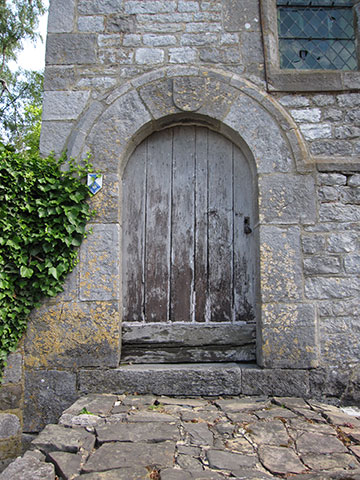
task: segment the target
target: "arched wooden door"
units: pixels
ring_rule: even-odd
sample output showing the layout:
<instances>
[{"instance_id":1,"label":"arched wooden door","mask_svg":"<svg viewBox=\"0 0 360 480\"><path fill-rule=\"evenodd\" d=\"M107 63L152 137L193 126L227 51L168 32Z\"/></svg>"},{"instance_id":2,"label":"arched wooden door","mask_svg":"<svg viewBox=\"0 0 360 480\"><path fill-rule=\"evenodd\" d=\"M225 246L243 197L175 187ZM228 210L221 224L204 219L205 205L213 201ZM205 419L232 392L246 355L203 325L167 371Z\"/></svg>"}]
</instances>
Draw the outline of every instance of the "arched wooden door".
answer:
<instances>
[{"instance_id":1,"label":"arched wooden door","mask_svg":"<svg viewBox=\"0 0 360 480\"><path fill-rule=\"evenodd\" d=\"M138 146L130 158L123 175L122 200L123 318L123 336L122 361L151 362L249 361L255 359L255 338L254 312L256 249L253 230L255 217L253 179L247 160L241 150L226 138L207 128L195 126L177 126L152 134Z\"/></svg>"}]
</instances>

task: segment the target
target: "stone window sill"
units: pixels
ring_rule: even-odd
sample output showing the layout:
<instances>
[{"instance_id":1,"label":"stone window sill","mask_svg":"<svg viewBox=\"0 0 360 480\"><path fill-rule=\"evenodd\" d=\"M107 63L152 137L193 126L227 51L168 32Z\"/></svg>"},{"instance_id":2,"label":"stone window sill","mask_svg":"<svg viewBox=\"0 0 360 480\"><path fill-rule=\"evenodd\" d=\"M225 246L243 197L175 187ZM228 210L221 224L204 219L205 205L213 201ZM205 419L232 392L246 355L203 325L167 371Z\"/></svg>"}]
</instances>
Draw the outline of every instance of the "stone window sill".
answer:
<instances>
[{"instance_id":1,"label":"stone window sill","mask_svg":"<svg viewBox=\"0 0 360 480\"><path fill-rule=\"evenodd\" d=\"M268 65L267 74L267 82L268 90L272 92L297 92L336 91L352 90L353 91L360 90L360 71L329 71L309 70L305 71L293 70L283 70L277 69Z\"/></svg>"}]
</instances>

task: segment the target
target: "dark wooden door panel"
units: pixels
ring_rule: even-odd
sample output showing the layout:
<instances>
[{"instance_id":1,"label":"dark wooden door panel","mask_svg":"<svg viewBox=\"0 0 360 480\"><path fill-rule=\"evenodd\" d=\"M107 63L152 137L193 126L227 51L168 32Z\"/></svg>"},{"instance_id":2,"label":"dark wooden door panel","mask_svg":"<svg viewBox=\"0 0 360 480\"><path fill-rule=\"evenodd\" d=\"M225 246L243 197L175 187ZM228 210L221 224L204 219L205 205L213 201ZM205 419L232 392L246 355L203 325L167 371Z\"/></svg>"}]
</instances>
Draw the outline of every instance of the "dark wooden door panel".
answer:
<instances>
[{"instance_id":1,"label":"dark wooden door panel","mask_svg":"<svg viewBox=\"0 0 360 480\"><path fill-rule=\"evenodd\" d=\"M125 170L123 184L123 308L124 335L123 358L142 361L200 361L215 361L232 359L238 361L254 359L255 326L251 322L254 317L254 239L249 230L254 217L254 197L252 175L246 159L241 151L228 139L206 128L193 126L179 126L155 133L146 139L133 153ZM229 337L222 343L211 342L207 345L196 345L189 335L182 334L181 348L171 340L175 329L182 324L195 333L214 331L208 327L224 325L223 335L230 335L231 330L225 326L234 324L240 329L246 327L245 337L237 344ZM129 343L127 332L136 323L152 329L153 338ZM161 338L168 331L169 342L159 339L161 325ZM245 232L244 223L249 227Z\"/></svg>"},{"instance_id":2,"label":"dark wooden door panel","mask_svg":"<svg viewBox=\"0 0 360 480\"><path fill-rule=\"evenodd\" d=\"M173 142L173 133L170 129L152 135L151 140L147 142L147 160L146 203L144 260L145 280L145 299L144 312L146 321L167 321L169 316L170 249L171 215L172 156Z\"/></svg>"},{"instance_id":3,"label":"dark wooden door panel","mask_svg":"<svg viewBox=\"0 0 360 480\"><path fill-rule=\"evenodd\" d=\"M232 299L233 291L233 180L232 143L222 136L211 134L208 141L208 215L208 280L209 284L208 291L208 299L210 306L210 321L222 321L231 322L233 306Z\"/></svg>"},{"instance_id":4,"label":"dark wooden door panel","mask_svg":"<svg viewBox=\"0 0 360 480\"><path fill-rule=\"evenodd\" d=\"M171 220L172 224L171 241L171 279L170 321L191 322L193 315L193 297L194 231L195 190L194 186L195 172L195 128L180 127L173 130L173 165L172 188L172 203Z\"/></svg>"},{"instance_id":5,"label":"dark wooden door panel","mask_svg":"<svg viewBox=\"0 0 360 480\"><path fill-rule=\"evenodd\" d=\"M147 143L143 142L136 150L133 155L131 161L127 166L127 173L123 183L123 204L126 208L122 229L123 244L122 251L123 298L129 300L124 302L123 316L129 321L138 321L142 320L143 307L144 303L144 273L143 268L145 249L145 219L146 205L145 201L146 181L146 171Z\"/></svg>"},{"instance_id":6,"label":"dark wooden door panel","mask_svg":"<svg viewBox=\"0 0 360 480\"><path fill-rule=\"evenodd\" d=\"M209 130L205 130L196 129L195 144L195 190L196 194L195 211L195 241L194 264L194 288L195 322L206 322L207 312L208 303L207 299L208 279L208 183L208 140Z\"/></svg>"}]
</instances>

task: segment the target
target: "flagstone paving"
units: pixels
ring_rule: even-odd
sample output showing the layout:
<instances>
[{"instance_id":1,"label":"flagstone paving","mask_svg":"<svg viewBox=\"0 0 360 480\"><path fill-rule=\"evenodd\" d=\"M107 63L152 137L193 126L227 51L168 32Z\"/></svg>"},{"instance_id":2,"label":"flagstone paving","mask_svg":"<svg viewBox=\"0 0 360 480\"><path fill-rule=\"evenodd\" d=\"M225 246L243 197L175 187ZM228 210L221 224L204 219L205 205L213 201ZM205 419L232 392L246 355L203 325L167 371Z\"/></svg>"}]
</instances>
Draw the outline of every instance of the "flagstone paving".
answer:
<instances>
[{"instance_id":1,"label":"flagstone paving","mask_svg":"<svg viewBox=\"0 0 360 480\"><path fill-rule=\"evenodd\" d=\"M0 475L0 480L206 480L236 479L263 480L281 478L301 480L360 480L360 413L349 415L337 407L296 398L258 397L211 398L175 398L146 395L90 395L80 399L63 413L57 425L48 425L31 444L31 448L24 456L17 459Z\"/></svg>"}]
</instances>

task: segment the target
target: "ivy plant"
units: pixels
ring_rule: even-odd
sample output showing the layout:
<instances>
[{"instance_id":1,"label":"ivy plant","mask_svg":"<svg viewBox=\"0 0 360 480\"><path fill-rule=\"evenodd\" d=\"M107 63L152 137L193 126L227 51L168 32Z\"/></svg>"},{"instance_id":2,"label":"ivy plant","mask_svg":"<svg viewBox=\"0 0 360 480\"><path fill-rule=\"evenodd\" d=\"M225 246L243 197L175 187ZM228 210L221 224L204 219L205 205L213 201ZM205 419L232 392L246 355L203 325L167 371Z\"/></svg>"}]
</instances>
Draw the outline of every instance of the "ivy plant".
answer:
<instances>
[{"instance_id":1,"label":"ivy plant","mask_svg":"<svg viewBox=\"0 0 360 480\"><path fill-rule=\"evenodd\" d=\"M74 267L77 261L77 248L86 234L85 227L92 214L87 199L91 195L84 181L92 166L87 159L81 166L72 161L67 162L64 170L64 155L59 161L52 156L42 159L38 153L18 153L0 143L0 373L2 370L8 353L15 350L18 342L26 328L28 315L44 296L54 296L63 290L62 285L66 276Z\"/></svg>"}]
</instances>

